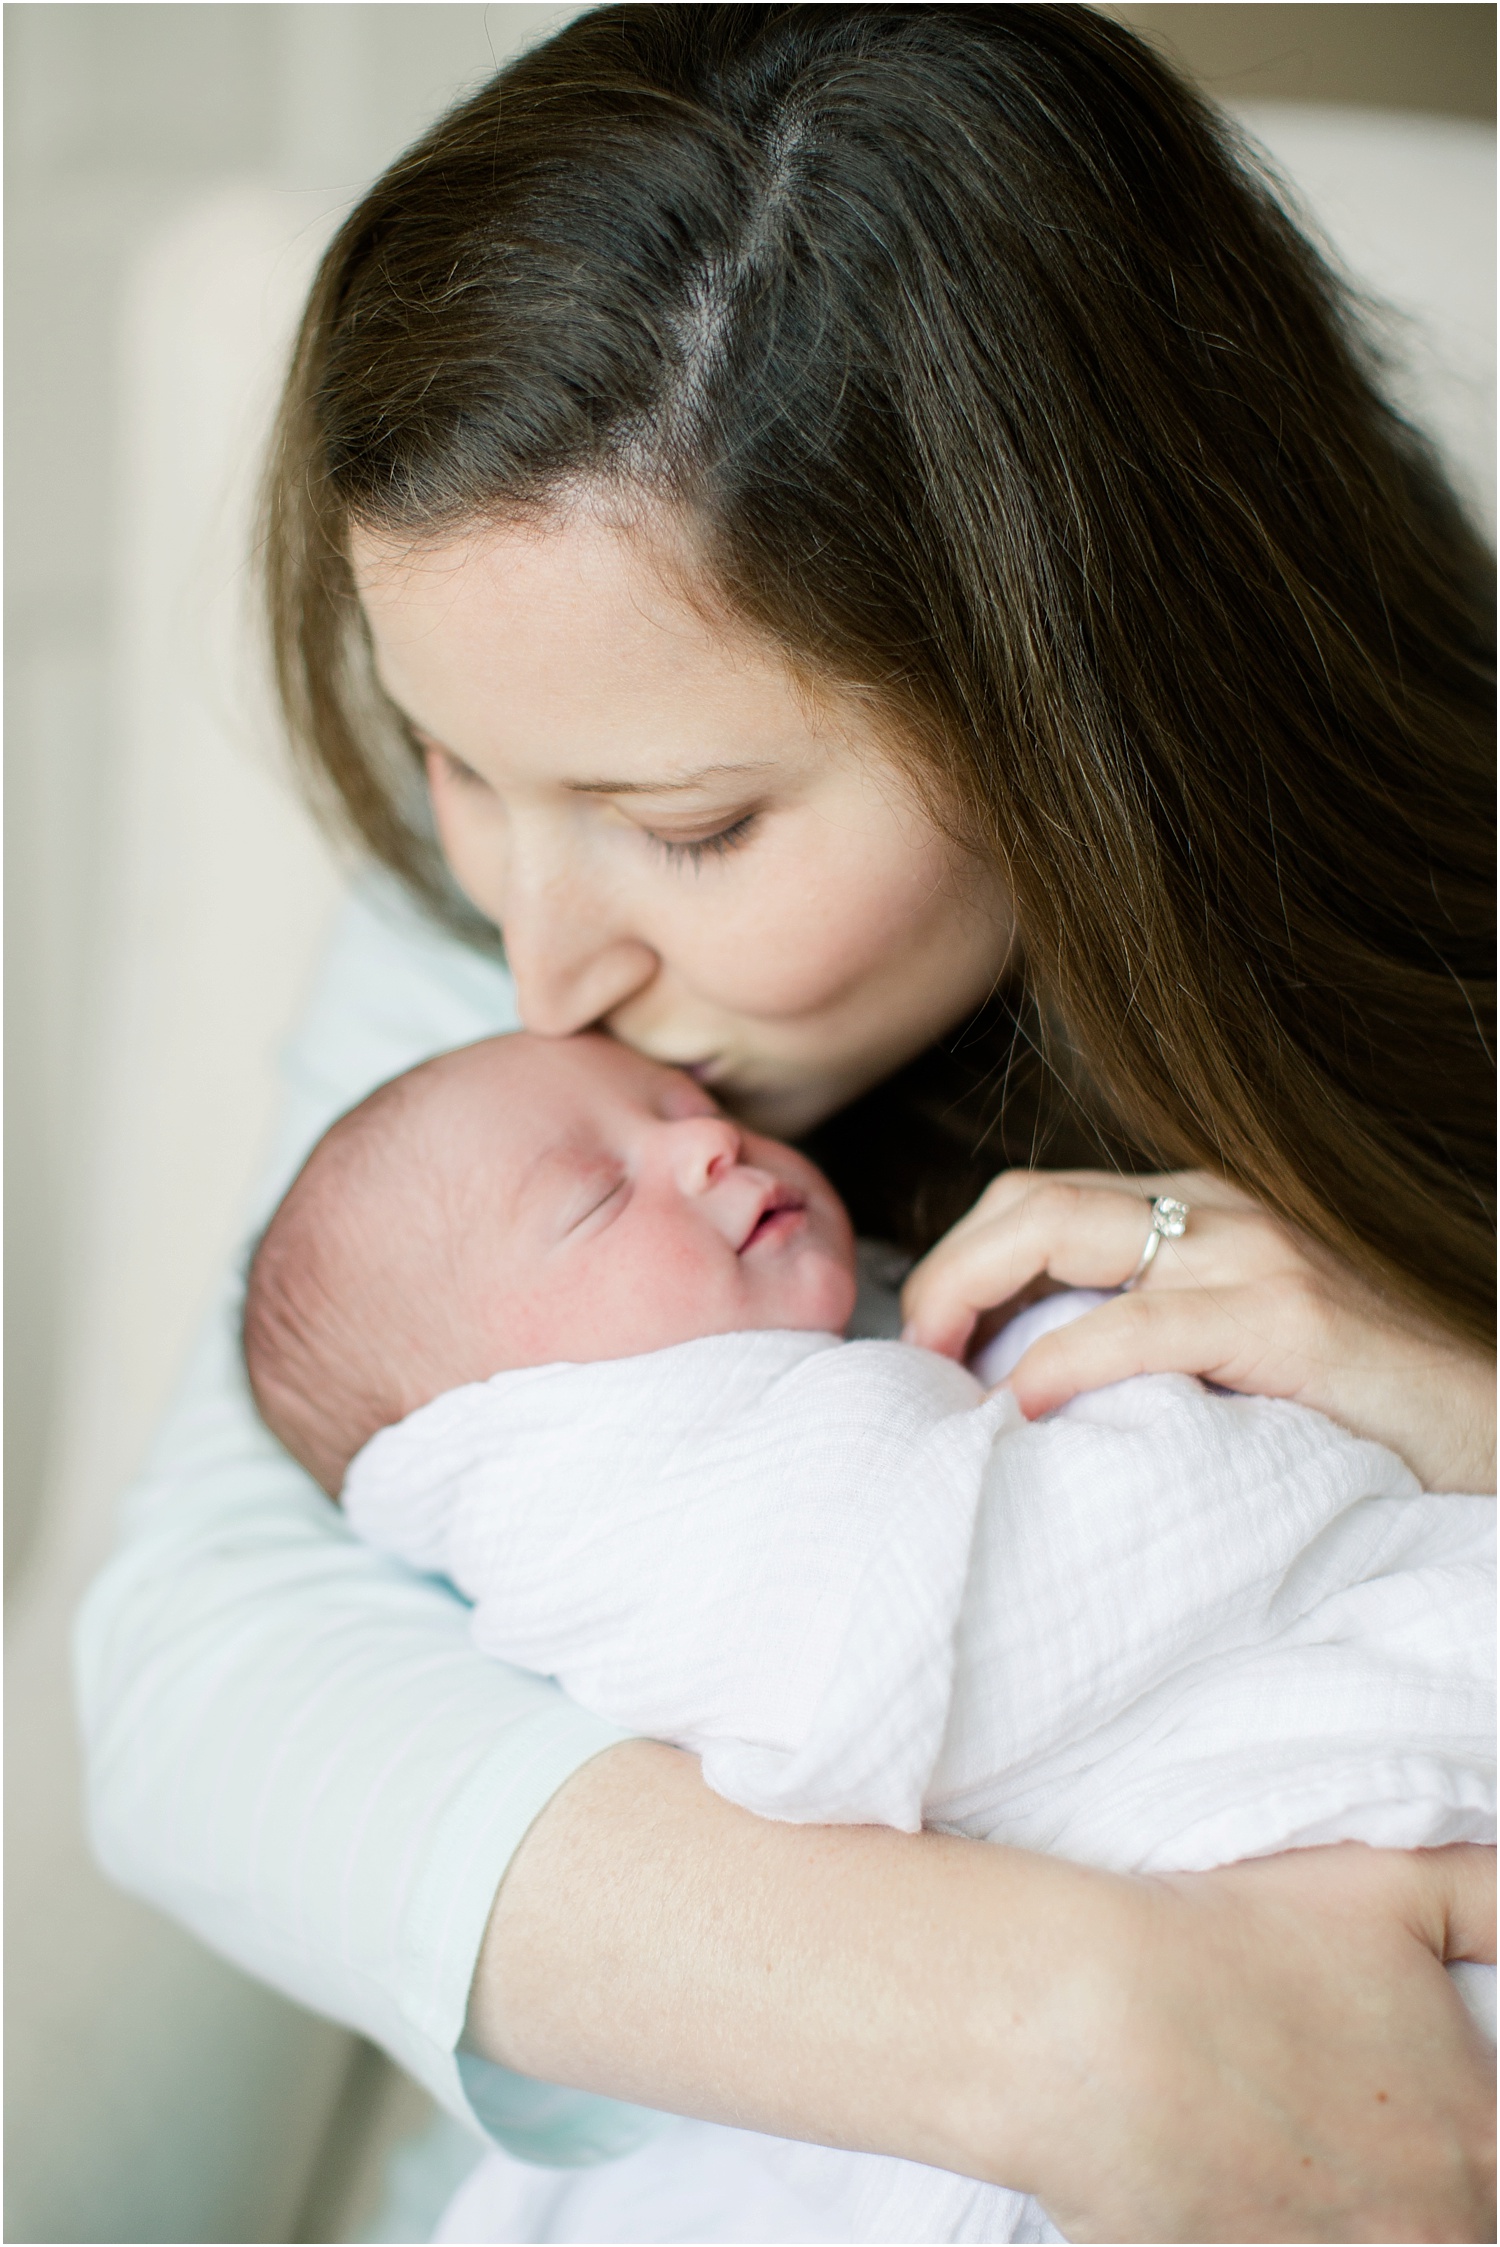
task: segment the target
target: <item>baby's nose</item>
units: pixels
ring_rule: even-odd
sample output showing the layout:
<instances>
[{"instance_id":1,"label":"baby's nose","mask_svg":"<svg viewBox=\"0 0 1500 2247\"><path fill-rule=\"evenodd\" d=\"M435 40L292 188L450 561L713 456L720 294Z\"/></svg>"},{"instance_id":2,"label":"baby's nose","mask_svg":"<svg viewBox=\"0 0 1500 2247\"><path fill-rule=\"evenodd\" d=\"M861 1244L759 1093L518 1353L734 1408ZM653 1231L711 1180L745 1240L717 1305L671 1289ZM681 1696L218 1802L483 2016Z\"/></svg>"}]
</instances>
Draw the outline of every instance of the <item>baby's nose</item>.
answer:
<instances>
[{"instance_id":1,"label":"baby's nose","mask_svg":"<svg viewBox=\"0 0 1500 2247\"><path fill-rule=\"evenodd\" d=\"M701 1194L740 1161L742 1149L742 1135L730 1120L719 1115L677 1119L666 1127L666 1140L673 1172L682 1191Z\"/></svg>"}]
</instances>

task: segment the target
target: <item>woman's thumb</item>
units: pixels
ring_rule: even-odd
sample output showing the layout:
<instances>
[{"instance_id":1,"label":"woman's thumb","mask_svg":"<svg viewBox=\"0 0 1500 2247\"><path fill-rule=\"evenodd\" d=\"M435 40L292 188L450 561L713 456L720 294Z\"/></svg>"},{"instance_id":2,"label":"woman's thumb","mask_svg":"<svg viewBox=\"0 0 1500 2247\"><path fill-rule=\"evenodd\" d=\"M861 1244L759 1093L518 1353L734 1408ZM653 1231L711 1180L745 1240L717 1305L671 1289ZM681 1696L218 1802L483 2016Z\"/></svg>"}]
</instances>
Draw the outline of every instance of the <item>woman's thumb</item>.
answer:
<instances>
[{"instance_id":1,"label":"woman's thumb","mask_svg":"<svg viewBox=\"0 0 1500 2247\"><path fill-rule=\"evenodd\" d=\"M1421 1854L1424 1870L1434 1880L1444 1933L1444 1960L1468 1960L1494 1964L1496 1960L1496 1850L1492 1847L1461 1843Z\"/></svg>"}]
</instances>

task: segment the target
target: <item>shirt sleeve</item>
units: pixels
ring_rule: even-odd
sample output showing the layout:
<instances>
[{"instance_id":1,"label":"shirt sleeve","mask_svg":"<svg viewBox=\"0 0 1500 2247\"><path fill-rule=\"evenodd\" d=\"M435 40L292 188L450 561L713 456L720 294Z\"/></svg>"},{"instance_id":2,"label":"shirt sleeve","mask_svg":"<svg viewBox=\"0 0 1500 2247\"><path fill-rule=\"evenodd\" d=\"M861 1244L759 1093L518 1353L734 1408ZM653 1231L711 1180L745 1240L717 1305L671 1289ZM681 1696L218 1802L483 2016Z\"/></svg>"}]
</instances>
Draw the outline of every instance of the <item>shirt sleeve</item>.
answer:
<instances>
[{"instance_id":1,"label":"shirt sleeve","mask_svg":"<svg viewBox=\"0 0 1500 2247\"><path fill-rule=\"evenodd\" d=\"M248 1393L237 1345L242 1273L230 1273L144 1472L123 1501L121 1544L86 1596L75 1631L75 1661L93 1845L106 1871L263 1981L375 2039L446 2107L533 2161L582 2164L629 2149L659 2126L646 2111L532 2082L459 2050L476 1957L502 1873L531 1822L573 1771L624 1736L539 1679L474 1651L466 1605L447 1588L357 1544L336 1509L261 1426ZM304 1022L286 1057L287 1100L257 1215L261 1221L326 1123L376 1084L429 1054L518 1026L504 967L435 929L387 883L370 881L347 904Z\"/></svg>"}]
</instances>

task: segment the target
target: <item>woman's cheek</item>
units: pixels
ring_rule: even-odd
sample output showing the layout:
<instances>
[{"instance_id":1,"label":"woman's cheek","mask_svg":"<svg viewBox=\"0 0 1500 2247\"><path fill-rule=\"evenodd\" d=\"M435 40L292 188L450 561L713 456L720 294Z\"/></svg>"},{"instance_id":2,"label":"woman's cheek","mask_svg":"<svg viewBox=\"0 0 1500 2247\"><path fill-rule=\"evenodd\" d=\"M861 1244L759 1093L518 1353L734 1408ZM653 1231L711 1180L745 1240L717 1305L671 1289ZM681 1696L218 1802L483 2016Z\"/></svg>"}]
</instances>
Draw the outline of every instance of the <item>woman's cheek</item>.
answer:
<instances>
[{"instance_id":1,"label":"woman's cheek","mask_svg":"<svg viewBox=\"0 0 1500 2247\"><path fill-rule=\"evenodd\" d=\"M715 889L705 880L694 896L662 915L657 950L688 987L718 1006L761 1019L796 1018L839 1006L868 982L889 983L893 969L904 979L916 960L933 945L948 946L962 912L945 868L924 868L913 881L911 865L839 860L831 854L786 865L733 868Z\"/></svg>"},{"instance_id":2,"label":"woman's cheek","mask_svg":"<svg viewBox=\"0 0 1500 2247\"><path fill-rule=\"evenodd\" d=\"M429 795L440 848L454 880L476 910L498 927L503 908L498 805L490 808L473 784L433 776L433 760L429 760Z\"/></svg>"}]
</instances>

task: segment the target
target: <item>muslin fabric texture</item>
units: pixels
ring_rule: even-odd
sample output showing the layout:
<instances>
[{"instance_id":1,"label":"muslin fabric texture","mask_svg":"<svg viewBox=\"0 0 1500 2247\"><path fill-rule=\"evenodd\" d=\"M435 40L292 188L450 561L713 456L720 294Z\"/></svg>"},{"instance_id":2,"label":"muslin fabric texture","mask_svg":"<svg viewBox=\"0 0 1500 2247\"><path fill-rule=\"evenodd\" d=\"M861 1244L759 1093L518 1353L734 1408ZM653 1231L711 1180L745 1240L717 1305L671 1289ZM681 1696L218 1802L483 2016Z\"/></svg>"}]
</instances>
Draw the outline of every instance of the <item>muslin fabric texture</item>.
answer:
<instances>
[{"instance_id":1,"label":"muslin fabric texture","mask_svg":"<svg viewBox=\"0 0 1500 2247\"><path fill-rule=\"evenodd\" d=\"M763 1815L792 1820L938 1826L1118 1869L1196 1869L1280 1847L1346 1837L1397 1847L1488 1837L1493 1829L1493 1502L1424 1493L1396 1456L1293 1404L1212 1394L1184 1375L1141 1378L1089 1394L1036 1424L953 1362L901 1344L779 1332L707 1337L642 1357L526 1369L451 1392L375 1438L352 1464L343 1499L351 1527L417 1569L447 1577L474 1603L473 1638L486 1653L555 1679L602 1718L691 1748L716 1790Z\"/></svg>"},{"instance_id":2,"label":"muslin fabric texture","mask_svg":"<svg viewBox=\"0 0 1500 2247\"><path fill-rule=\"evenodd\" d=\"M1291 1403L1220 1395L1183 1375L1136 1379L1084 1396L1037 1424L958 1365L898 1343L764 1332L706 1338L646 1356L527 1369L451 1392L375 1438L352 1465L343 1500L355 1531L471 1598L475 1644L512 1665L556 1678L581 1708L693 1750L715 1789L763 1816L934 1827L1119 1870L1197 1869L1281 1848L1341 1839L1410 1847L1494 1837L1494 1502L1424 1493L1396 1456ZM758 2205L736 2169L798 2194L804 2228L776 2236L936 2240L1056 2237L1026 2196L908 2164L729 2132L707 2142L696 2124L684 2176L718 2143L730 2225ZM508 2237L514 2181L500 2160L464 2187L441 2237ZM671 2138L635 2156L618 2184L662 2220L675 2188ZM1046 1306L1007 1343L1012 1357L1037 1328L1088 1304ZM633 2237L618 2206L604 2229L543 2236Z\"/></svg>"}]
</instances>

